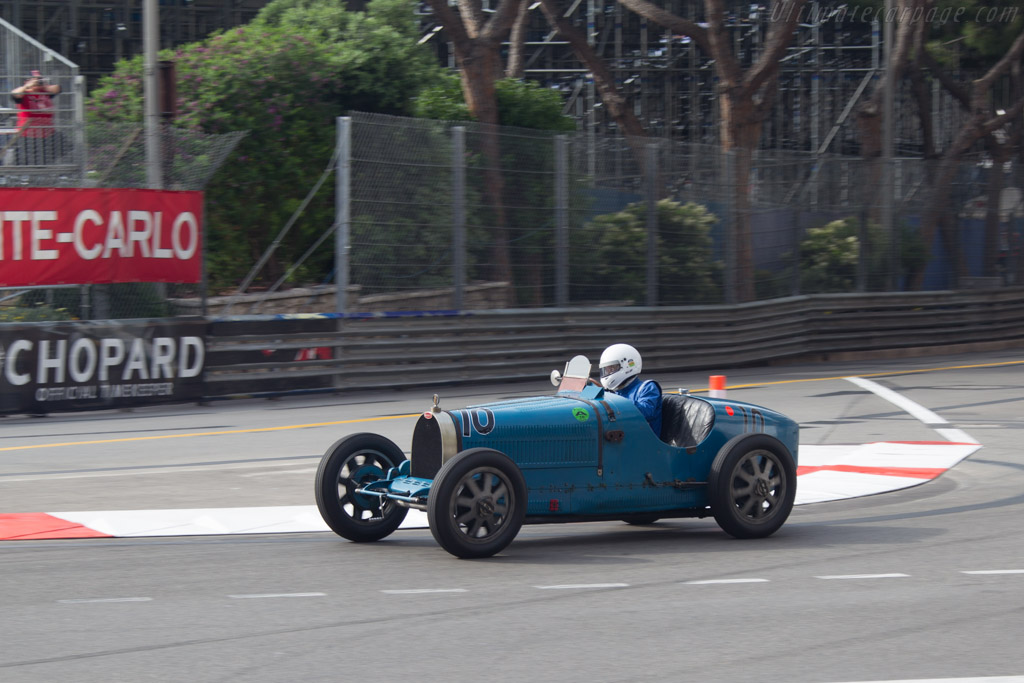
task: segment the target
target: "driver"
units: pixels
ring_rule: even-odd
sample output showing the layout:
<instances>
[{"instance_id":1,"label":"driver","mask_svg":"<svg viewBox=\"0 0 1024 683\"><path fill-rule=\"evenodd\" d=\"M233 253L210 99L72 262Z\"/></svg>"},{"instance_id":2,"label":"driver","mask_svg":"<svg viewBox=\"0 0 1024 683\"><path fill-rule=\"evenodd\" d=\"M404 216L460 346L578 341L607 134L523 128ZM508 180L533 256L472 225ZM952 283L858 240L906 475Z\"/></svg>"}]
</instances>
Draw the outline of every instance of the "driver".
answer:
<instances>
[{"instance_id":1,"label":"driver","mask_svg":"<svg viewBox=\"0 0 1024 683\"><path fill-rule=\"evenodd\" d=\"M635 348L627 344L618 343L607 347L601 355L599 364L601 383L604 388L631 399L647 420L652 430L660 437L662 422L662 390L658 383L652 380L640 381L639 376L642 365L641 356Z\"/></svg>"}]
</instances>

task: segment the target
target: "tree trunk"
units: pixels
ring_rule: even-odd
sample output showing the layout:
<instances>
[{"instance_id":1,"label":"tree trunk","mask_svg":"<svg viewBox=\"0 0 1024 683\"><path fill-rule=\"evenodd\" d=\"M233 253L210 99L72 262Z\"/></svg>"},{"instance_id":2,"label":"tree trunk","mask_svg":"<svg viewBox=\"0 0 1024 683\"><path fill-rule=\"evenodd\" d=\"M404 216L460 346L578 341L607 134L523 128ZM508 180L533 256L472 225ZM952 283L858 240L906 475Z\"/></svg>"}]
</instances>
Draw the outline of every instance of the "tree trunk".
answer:
<instances>
[{"instance_id":1,"label":"tree trunk","mask_svg":"<svg viewBox=\"0 0 1024 683\"><path fill-rule=\"evenodd\" d=\"M988 146L993 162L987 186L987 201L984 233L983 276L994 276L1001 275L999 267L1001 211L1001 198L1004 181L1003 165L1007 161L1009 156L999 143L990 137Z\"/></svg>"},{"instance_id":2,"label":"tree trunk","mask_svg":"<svg viewBox=\"0 0 1024 683\"><path fill-rule=\"evenodd\" d=\"M590 71L601 100L624 136L637 139L646 137L646 132L625 98L619 91L615 84L615 79L604 60L599 57L588 43L585 35L564 17L555 0L541 0L541 8L550 25L569 43L576 56Z\"/></svg>"},{"instance_id":3,"label":"tree trunk","mask_svg":"<svg viewBox=\"0 0 1024 683\"><path fill-rule=\"evenodd\" d=\"M733 49L733 43L726 25L726 0L704 0L706 23L700 24L668 12L648 0L619 0L621 4L644 17L673 31L690 36L702 52L713 58L715 73L721 82L718 97L721 110L721 151L733 157L732 177L726 181L733 183L732 191L735 219L731 234L736 263L729 275L732 286L729 292L739 301L750 301L755 296L750 217L750 176L764 121L769 114L776 90L779 64L791 41L806 0L778 0L772 5L767 37L754 63L746 69Z\"/></svg>"},{"instance_id":4,"label":"tree trunk","mask_svg":"<svg viewBox=\"0 0 1024 683\"><path fill-rule=\"evenodd\" d=\"M925 10L932 0L895 0L895 16L902 19L894 30L894 42L890 55L891 63L886 65L870 96L857 106L854 117L860 144L860 153L865 165L863 187L868 191L881 185L882 173L883 101L887 82L892 78L895 93L899 91L896 87L904 75L912 53L917 54L924 48L920 38L924 23ZM880 220L880 206L876 204L871 207L870 213L875 220Z\"/></svg>"},{"instance_id":5,"label":"tree trunk","mask_svg":"<svg viewBox=\"0 0 1024 683\"><path fill-rule=\"evenodd\" d=\"M483 175L488 203L493 213L490 234L492 239L490 272L492 280L512 284L511 260L508 248L507 221L504 200L504 179L501 162L501 146L498 126L499 119L494 75L496 68L500 74L500 57L493 48L476 39L472 44L468 56L462 60L464 97L470 110L484 126L479 128L480 146L484 164Z\"/></svg>"},{"instance_id":6,"label":"tree trunk","mask_svg":"<svg viewBox=\"0 0 1024 683\"><path fill-rule=\"evenodd\" d=\"M452 42L460 71L463 94L470 113L481 123L480 142L484 166L483 173L486 195L493 212L491 274L492 280L513 284L508 245L506 212L503 199L504 181L501 166L500 140L498 131L499 117L495 84L505 73L501 54L502 42L515 20L522 0L501 0L488 18L478 0L460 0L457 15L446 0L428 0L437 18L441 23Z\"/></svg>"},{"instance_id":7,"label":"tree trunk","mask_svg":"<svg viewBox=\"0 0 1024 683\"><path fill-rule=\"evenodd\" d=\"M732 271L728 275L735 302L753 301L756 297L751 222L751 176L762 129L762 121L757 117L755 108L749 98L742 98L737 102L727 95L721 99L722 152L731 156L732 162L731 166L732 176L729 180L733 207L733 221L730 244L735 256Z\"/></svg>"},{"instance_id":8,"label":"tree trunk","mask_svg":"<svg viewBox=\"0 0 1024 683\"><path fill-rule=\"evenodd\" d=\"M966 85L956 81L932 61L926 61L944 87L956 97L971 115L943 156L932 190L932 200L922 222L921 232L925 242L926 248L930 249L936 231L940 226L942 216L950 216L949 198L951 184L961 158L975 143L1020 117L1024 107L1024 94L1017 92L1014 102L1000 113L992 111L991 90L996 80L1017 65L1024 54L1024 34L1020 34L1008 52L983 76ZM948 249L957 250L956 230L946 222L942 227L944 240ZM951 257L958 259L956 266L958 277L966 273L961 254L951 252ZM914 279L912 285L914 289L920 289L924 273L919 273Z\"/></svg>"},{"instance_id":9,"label":"tree trunk","mask_svg":"<svg viewBox=\"0 0 1024 683\"><path fill-rule=\"evenodd\" d=\"M524 79L524 45L526 37L526 29L529 22L529 8L530 0L520 0L515 22L512 27L510 36L506 72L506 77L517 79Z\"/></svg>"}]
</instances>

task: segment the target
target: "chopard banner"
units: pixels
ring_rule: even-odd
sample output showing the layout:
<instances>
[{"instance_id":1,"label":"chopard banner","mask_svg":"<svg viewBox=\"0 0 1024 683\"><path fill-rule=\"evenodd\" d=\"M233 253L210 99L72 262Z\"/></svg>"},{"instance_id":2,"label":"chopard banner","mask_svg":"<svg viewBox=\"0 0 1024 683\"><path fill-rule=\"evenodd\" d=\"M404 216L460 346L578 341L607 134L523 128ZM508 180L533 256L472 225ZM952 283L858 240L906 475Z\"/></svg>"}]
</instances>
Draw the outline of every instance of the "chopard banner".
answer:
<instances>
[{"instance_id":1,"label":"chopard banner","mask_svg":"<svg viewBox=\"0 0 1024 683\"><path fill-rule=\"evenodd\" d=\"M25 412L40 413L131 406L196 399L202 396L206 346L206 321L198 320L110 322L65 322L0 325L0 412Z\"/></svg>"},{"instance_id":2,"label":"chopard banner","mask_svg":"<svg viewBox=\"0 0 1024 683\"><path fill-rule=\"evenodd\" d=\"M141 282L190 283L200 282L203 194L199 192L120 189L17 188L0 190L0 287L67 284L95 284Z\"/></svg>"}]
</instances>

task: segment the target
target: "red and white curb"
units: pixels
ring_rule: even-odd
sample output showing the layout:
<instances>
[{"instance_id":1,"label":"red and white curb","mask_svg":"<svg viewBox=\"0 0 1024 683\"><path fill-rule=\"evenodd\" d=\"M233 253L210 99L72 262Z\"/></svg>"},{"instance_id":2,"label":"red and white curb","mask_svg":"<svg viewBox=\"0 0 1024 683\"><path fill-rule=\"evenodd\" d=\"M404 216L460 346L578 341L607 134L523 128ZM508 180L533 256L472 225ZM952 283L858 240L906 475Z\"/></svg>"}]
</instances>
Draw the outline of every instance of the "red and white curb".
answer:
<instances>
[{"instance_id":1,"label":"red and white curb","mask_svg":"<svg viewBox=\"0 0 1024 683\"><path fill-rule=\"evenodd\" d=\"M0 540L59 539L95 537L145 537L320 532L329 530L314 505L296 506L71 512L0 514ZM979 444L938 442L878 442L869 444L837 446L802 446L799 453L797 505L866 496L915 486L934 479L980 448ZM402 528L426 528L426 513L411 510Z\"/></svg>"},{"instance_id":2,"label":"red and white curb","mask_svg":"<svg viewBox=\"0 0 1024 683\"><path fill-rule=\"evenodd\" d=\"M926 442L877 442L857 446L827 445L801 446L799 453L798 480L796 505L837 500L884 493L919 485L936 478L982 447L976 443Z\"/></svg>"},{"instance_id":3,"label":"red and white curb","mask_svg":"<svg viewBox=\"0 0 1024 683\"><path fill-rule=\"evenodd\" d=\"M928 409L877 383L863 377L846 377L848 381L899 407L944 437L947 441L880 442L858 445L801 445L798 458L796 505L846 499L889 492L919 485L936 478L982 447L973 438ZM0 540L57 539L96 537L138 537L318 532L329 530L314 505L266 507L0 514ZM411 509L401 528L426 528L427 524L425 513ZM725 376L713 376L710 384L725 397Z\"/></svg>"}]
</instances>

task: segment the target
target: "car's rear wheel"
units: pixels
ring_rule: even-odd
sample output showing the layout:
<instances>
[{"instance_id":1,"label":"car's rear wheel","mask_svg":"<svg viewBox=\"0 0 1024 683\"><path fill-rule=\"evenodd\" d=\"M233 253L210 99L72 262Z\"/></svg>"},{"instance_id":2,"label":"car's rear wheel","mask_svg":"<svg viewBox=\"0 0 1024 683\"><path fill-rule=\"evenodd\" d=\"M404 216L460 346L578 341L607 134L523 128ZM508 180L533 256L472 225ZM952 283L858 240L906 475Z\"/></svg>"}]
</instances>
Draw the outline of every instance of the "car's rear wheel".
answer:
<instances>
[{"instance_id":1,"label":"car's rear wheel","mask_svg":"<svg viewBox=\"0 0 1024 683\"><path fill-rule=\"evenodd\" d=\"M398 446L383 436L367 433L360 433L343 438L331 446L321 460L316 476L315 490L317 506L324 520L335 533L353 542L367 542L380 540L394 532L404 520L408 509L388 500L355 492L358 488L370 482L385 478L388 470L398 465L407 458Z\"/></svg>"},{"instance_id":2,"label":"car's rear wheel","mask_svg":"<svg viewBox=\"0 0 1024 683\"><path fill-rule=\"evenodd\" d=\"M789 516L794 503L796 488L796 467L792 456L786 446L777 439L766 434L745 434L732 438L716 455L711 467L708 484L711 509L716 521L723 530L737 538L759 538L768 536L778 530Z\"/></svg>"},{"instance_id":3,"label":"car's rear wheel","mask_svg":"<svg viewBox=\"0 0 1024 683\"><path fill-rule=\"evenodd\" d=\"M431 487L428 503L428 521L433 536L446 551L460 558L479 558L492 556L507 547L518 533L525 519L527 495L524 477L513 461L503 454L490 449L476 448L461 452L445 463Z\"/></svg>"}]
</instances>

